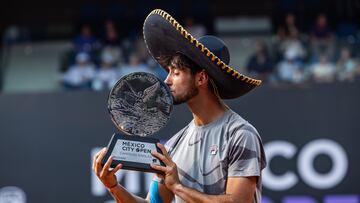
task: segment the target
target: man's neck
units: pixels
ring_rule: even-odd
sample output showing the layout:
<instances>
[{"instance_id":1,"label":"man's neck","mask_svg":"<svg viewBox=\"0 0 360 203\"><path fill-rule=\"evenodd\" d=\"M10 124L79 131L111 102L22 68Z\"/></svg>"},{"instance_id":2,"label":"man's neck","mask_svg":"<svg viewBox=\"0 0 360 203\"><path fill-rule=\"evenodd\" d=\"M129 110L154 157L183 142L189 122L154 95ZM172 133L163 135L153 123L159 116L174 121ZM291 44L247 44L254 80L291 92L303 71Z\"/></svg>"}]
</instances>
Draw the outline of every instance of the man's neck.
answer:
<instances>
[{"instance_id":1,"label":"man's neck","mask_svg":"<svg viewBox=\"0 0 360 203\"><path fill-rule=\"evenodd\" d=\"M193 98L189 101L187 103L193 115L194 121L197 126L202 126L212 122L221 117L227 109L215 96L197 95L197 96Z\"/></svg>"}]
</instances>

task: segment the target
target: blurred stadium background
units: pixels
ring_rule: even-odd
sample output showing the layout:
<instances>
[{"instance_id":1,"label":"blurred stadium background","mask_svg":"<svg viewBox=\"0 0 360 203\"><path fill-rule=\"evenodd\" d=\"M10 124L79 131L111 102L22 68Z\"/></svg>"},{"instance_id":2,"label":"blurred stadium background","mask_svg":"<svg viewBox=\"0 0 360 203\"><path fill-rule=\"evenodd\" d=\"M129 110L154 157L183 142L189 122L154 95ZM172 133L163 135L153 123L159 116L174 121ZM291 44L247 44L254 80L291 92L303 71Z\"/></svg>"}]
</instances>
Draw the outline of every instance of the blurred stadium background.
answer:
<instances>
[{"instance_id":1,"label":"blurred stadium background","mask_svg":"<svg viewBox=\"0 0 360 203\"><path fill-rule=\"evenodd\" d=\"M166 74L147 53L142 37L142 24L148 13L158 7L171 14L196 37L206 34L213 34L222 38L229 47L231 56L230 65L241 72L263 80L263 85L242 98L226 101L233 109L258 128L264 142L268 159L268 167L264 172L263 203L360 203L360 184L359 143L360 63L360 0L258 0L244 1L224 0L194 1L186 0L82 1L72 1L22 2L16 1L2 2L0 24L1 45L0 53L0 203L49 202L111 202L110 196L91 172L91 157L101 147L105 146L116 130L107 114L106 101L109 89L122 75L135 71L145 71L153 73L164 79ZM153 136L165 141L189 122L191 116L185 105L176 107L168 125ZM141 196L146 194L152 174L122 171L118 175L120 181L131 191Z\"/></svg>"}]
</instances>

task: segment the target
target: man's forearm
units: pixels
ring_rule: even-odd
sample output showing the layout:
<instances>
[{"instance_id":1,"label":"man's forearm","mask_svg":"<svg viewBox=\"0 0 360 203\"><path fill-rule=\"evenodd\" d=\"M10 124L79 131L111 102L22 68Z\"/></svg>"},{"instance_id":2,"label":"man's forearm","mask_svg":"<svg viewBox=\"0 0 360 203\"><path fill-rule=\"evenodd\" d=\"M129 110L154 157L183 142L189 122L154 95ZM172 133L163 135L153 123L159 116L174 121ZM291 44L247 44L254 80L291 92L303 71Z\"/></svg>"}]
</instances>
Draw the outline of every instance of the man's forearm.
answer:
<instances>
[{"instance_id":1,"label":"man's forearm","mask_svg":"<svg viewBox=\"0 0 360 203\"><path fill-rule=\"evenodd\" d=\"M237 201L235 197L232 195L227 194L223 195L208 195L200 192L191 188L186 187L180 184L174 188L173 192L187 203L206 203L210 202L225 203L233 203Z\"/></svg>"},{"instance_id":2,"label":"man's forearm","mask_svg":"<svg viewBox=\"0 0 360 203\"><path fill-rule=\"evenodd\" d=\"M114 199L117 203L148 203L148 201L135 195L134 195L126 190L125 188L120 185L117 185L117 186L113 188L108 190L113 197Z\"/></svg>"}]
</instances>

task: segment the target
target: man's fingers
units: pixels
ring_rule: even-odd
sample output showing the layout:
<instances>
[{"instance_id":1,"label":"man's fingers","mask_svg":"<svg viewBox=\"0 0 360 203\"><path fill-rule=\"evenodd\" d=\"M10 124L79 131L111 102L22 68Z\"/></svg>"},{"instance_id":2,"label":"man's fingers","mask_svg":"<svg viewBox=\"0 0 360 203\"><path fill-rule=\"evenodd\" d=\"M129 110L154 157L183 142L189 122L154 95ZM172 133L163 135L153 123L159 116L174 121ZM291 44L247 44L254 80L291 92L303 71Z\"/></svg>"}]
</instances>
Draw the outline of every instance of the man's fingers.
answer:
<instances>
[{"instance_id":1,"label":"man's fingers","mask_svg":"<svg viewBox=\"0 0 360 203\"><path fill-rule=\"evenodd\" d=\"M103 147L102 149L98 151L95 155L95 157L98 157L105 149L106 151L106 147Z\"/></svg>"},{"instance_id":2,"label":"man's fingers","mask_svg":"<svg viewBox=\"0 0 360 203\"><path fill-rule=\"evenodd\" d=\"M109 173L114 174L119 170L122 168L122 164L119 164Z\"/></svg>"},{"instance_id":3,"label":"man's fingers","mask_svg":"<svg viewBox=\"0 0 360 203\"><path fill-rule=\"evenodd\" d=\"M96 161L97 157L96 154L93 158L92 164L92 168L95 172L96 165Z\"/></svg>"},{"instance_id":4,"label":"man's fingers","mask_svg":"<svg viewBox=\"0 0 360 203\"><path fill-rule=\"evenodd\" d=\"M152 164L150 164L151 167L156 170L161 171L165 173L166 171L166 167Z\"/></svg>"},{"instance_id":5,"label":"man's fingers","mask_svg":"<svg viewBox=\"0 0 360 203\"><path fill-rule=\"evenodd\" d=\"M103 148L96 153L93 158L92 167L95 172L96 164L96 160L102 151L106 149L106 147Z\"/></svg>"},{"instance_id":6,"label":"man's fingers","mask_svg":"<svg viewBox=\"0 0 360 203\"><path fill-rule=\"evenodd\" d=\"M102 169L101 174L100 172L100 177L103 177L109 173L109 169L113 159L114 158L110 157L109 158L106 162L103 168Z\"/></svg>"},{"instance_id":7,"label":"man's fingers","mask_svg":"<svg viewBox=\"0 0 360 203\"><path fill-rule=\"evenodd\" d=\"M106 153L106 148L103 148L99 153L99 154L96 159L95 162L95 172L98 176L101 171L101 162Z\"/></svg>"},{"instance_id":8,"label":"man's fingers","mask_svg":"<svg viewBox=\"0 0 360 203\"><path fill-rule=\"evenodd\" d=\"M151 154L156 158L157 158L162 161L165 165L169 165L171 164L171 160L170 160L163 155L156 151L152 151Z\"/></svg>"},{"instance_id":9,"label":"man's fingers","mask_svg":"<svg viewBox=\"0 0 360 203\"><path fill-rule=\"evenodd\" d=\"M157 144L157 145L165 156L169 158L170 158L170 157L166 149L162 144L158 143Z\"/></svg>"},{"instance_id":10,"label":"man's fingers","mask_svg":"<svg viewBox=\"0 0 360 203\"><path fill-rule=\"evenodd\" d=\"M101 150L99 155L98 156L96 160L97 163L101 163L102 160L105 155L107 150L106 151L106 147L105 149Z\"/></svg>"}]
</instances>

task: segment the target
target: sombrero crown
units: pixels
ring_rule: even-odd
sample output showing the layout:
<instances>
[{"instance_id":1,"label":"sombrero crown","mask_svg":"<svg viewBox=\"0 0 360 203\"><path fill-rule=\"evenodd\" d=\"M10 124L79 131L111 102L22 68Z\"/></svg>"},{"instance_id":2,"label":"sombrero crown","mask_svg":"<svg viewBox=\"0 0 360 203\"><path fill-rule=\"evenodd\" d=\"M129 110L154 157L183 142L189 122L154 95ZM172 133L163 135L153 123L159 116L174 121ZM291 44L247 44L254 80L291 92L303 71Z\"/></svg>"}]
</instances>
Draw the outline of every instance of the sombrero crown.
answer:
<instances>
[{"instance_id":1,"label":"sombrero crown","mask_svg":"<svg viewBox=\"0 0 360 203\"><path fill-rule=\"evenodd\" d=\"M166 56L173 55L177 53L181 53L189 58L205 70L214 81L217 87L219 94L222 99L230 99L242 96L243 95L261 84L261 80L252 79L240 73L228 65L230 59L228 50L224 42L218 38L213 36L206 36L202 37L198 40L189 33L172 17L167 13L160 9L156 9L149 14L144 23L143 31L145 42L150 53L154 57L164 69L167 64L163 64L158 60L160 56Z\"/></svg>"}]
</instances>

